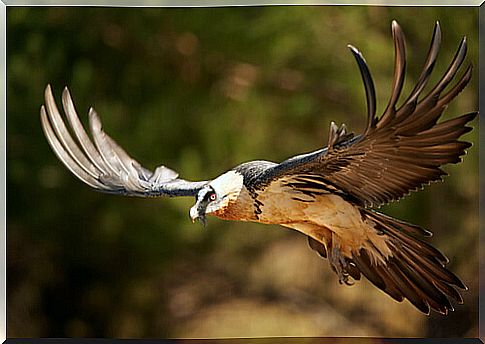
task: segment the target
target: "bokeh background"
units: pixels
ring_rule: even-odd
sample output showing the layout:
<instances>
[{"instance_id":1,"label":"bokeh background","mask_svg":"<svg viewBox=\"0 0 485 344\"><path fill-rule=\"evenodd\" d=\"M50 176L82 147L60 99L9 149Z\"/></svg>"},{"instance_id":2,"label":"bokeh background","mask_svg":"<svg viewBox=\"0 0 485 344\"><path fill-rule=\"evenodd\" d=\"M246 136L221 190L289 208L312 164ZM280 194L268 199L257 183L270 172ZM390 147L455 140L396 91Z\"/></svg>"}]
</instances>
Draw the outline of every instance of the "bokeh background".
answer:
<instances>
[{"instance_id":1,"label":"bokeh background","mask_svg":"<svg viewBox=\"0 0 485 344\"><path fill-rule=\"evenodd\" d=\"M296 154L316 149L326 144L329 121L343 122L358 133L365 123L365 97L359 71L345 45L352 43L364 53L375 79L380 112L386 106L392 81L394 49L390 31L391 19L398 20L407 36L408 72L406 91L411 89L425 58L435 20L441 21L444 39L432 82L446 69L463 35L468 37L469 51L467 61L478 66L477 8L291 6L235 8L7 8L7 111L8 337L201 337L258 336L477 336L478 276L478 146L472 146L462 164L445 168L450 174L445 183L434 184L400 202L383 208L384 212L421 225L436 233L430 240L452 260L449 265L469 286L464 303L448 316L419 314L408 302L398 303L363 280L351 287L341 286L328 264L308 248L304 235L278 226L226 222L210 218L207 229L190 222L187 212L194 199L141 199L117 197L94 192L71 175L55 157L43 136L38 117L46 84L51 83L58 101L63 87L68 84L83 121L91 104L102 117L106 131L142 164L151 169L162 163L180 172L185 179L210 179L245 160L264 159L279 161ZM477 109L477 72L470 83L444 114L447 118ZM479 130L472 131L465 139L477 143Z\"/></svg>"}]
</instances>

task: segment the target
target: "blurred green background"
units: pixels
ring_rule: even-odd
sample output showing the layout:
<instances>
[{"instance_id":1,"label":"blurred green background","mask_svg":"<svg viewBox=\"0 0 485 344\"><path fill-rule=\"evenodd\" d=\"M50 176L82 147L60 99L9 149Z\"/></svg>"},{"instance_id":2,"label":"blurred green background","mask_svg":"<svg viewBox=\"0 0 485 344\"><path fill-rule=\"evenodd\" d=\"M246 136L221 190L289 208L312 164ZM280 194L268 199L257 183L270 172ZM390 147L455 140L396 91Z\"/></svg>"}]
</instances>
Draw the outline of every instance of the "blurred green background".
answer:
<instances>
[{"instance_id":1,"label":"blurred green background","mask_svg":"<svg viewBox=\"0 0 485 344\"><path fill-rule=\"evenodd\" d=\"M7 8L7 109L8 337L149 337L312 336L477 336L478 276L478 146L472 146L462 164L447 167L447 179L384 209L386 213L422 225L436 234L429 240L451 259L449 266L469 285L464 304L447 317L421 314L407 302L397 303L364 280L351 287L341 286L328 264L307 247L305 236L278 226L225 222L211 218L206 229L189 221L188 210L194 199L141 199L117 197L94 192L71 175L54 156L43 135L38 117L46 84L51 83L58 101L63 87L68 84L83 121L91 104L102 117L105 130L142 164L150 169L162 163L180 172L185 179L209 179L246 160L263 159L277 161L324 146L331 119L359 133L365 122L365 96L358 68L346 45L351 42L364 53L374 77L380 112L386 106L392 81L394 49L390 31L391 19L398 19L407 37L408 67L406 90L410 91L423 65L435 20L440 20L443 31L442 47L432 82L446 69L463 35L467 35L469 46L468 61L478 66L477 8L283 6L279 7L211 8ZM444 113L447 118L477 109L477 72L470 84ZM478 129L465 137L477 143Z\"/></svg>"}]
</instances>

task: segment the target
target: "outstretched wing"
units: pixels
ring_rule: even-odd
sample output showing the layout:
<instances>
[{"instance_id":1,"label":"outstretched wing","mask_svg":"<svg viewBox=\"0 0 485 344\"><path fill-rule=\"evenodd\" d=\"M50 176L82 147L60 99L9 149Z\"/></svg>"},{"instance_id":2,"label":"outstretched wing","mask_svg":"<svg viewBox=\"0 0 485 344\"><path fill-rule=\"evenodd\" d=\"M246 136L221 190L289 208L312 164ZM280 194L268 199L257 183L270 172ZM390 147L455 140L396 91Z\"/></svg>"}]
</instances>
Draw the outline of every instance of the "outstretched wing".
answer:
<instances>
[{"instance_id":1,"label":"outstretched wing","mask_svg":"<svg viewBox=\"0 0 485 344\"><path fill-rule=\"evenodd\" d=\"M192 182L177 178L178 174L174 171L164 166L158 166L153 173L146 169L133 159L110 137L103 130L99 117L92 107L89 111L89 121L90 129L93 140L89 138L78 117L68 89L64 89L62 96L62 104L74 137L71 134L63 120L55 102L50 85L45 88L45 106L41 107L40 113L42 126L49 143L57 156L72 173L89 186L101 192L144 197L173 196L195 196L200 188L208 182Z\"/></svg>"},{"instance_id":2,"label":"outstretched wing","mask_svg":"<svg viewBox=\"0 0 485 344\"><path fill-rule=\"evenodd\" d=\"M367 64L361 54L356 48L349 46L357 62L362 75L366 92L368 118L366 128L362 134L356 137L347 133L344 125L339 128L332 122L329 135L328 146L320 150L291 158L272 168L267 169L253 184L253 188L257 190L264 187L273 181L284 178L286 185L308 193L329 192L342 193L363 206L378 206L401 198L410 192L418 189L431 182L440 180L445 173L439 166L449 163L457 163L471 143L458 141L460 136L472 129L465 125L476 116L476 111L441 123L436 123L447 105L469 82L472 69L470 65L452 88L444 94L445 89L455 77L466 56L466 41L464 37L458 50L446 72L426 96L421 95L429 79L437 57L441 38L440 25L436 23L430 47L423 70L414 88L400 107L396 107L404 83L405 65L405 41L403 32L397 23L393 20L392 31L395 48L395 66L391 97L386 109L380 118L376 118L376 100L374 86Z\"/></svg>"}]
</instances>

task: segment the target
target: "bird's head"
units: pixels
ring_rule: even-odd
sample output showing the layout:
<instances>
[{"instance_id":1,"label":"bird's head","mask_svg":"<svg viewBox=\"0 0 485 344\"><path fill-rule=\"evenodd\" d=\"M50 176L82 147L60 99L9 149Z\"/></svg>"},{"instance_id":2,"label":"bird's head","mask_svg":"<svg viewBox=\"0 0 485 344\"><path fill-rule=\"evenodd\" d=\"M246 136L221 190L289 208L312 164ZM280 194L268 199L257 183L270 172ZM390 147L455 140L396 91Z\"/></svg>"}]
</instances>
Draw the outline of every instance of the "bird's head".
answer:
<instances>
[{"instance_id":1,"label":"bird's head","mask_svg":"<svg viewBox=\"0 0 485 344\"><path fill-rule=\"evenodd\" d=\"M205 216L209 214L220 214L224 212L230 204L236 201L243 186L243 176L239 173L235 171L229 171L220 176L201 188L196 197L196 202L190 210L190 217L194 223L198 219L202 224L206 225L206 220Z\"/></svg>"}]
</instances>

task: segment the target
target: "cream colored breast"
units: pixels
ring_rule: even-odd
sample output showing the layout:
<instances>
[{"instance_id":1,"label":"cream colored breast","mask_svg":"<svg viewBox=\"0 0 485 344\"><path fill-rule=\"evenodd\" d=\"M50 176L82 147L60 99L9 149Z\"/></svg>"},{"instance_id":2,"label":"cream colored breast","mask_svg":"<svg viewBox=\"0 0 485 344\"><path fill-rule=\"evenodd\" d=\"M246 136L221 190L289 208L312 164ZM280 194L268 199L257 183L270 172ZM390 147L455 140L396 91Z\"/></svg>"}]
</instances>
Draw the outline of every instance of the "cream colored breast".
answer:
<instances>
[{"instance_id":1,"label":"cream colored breast","mask_svg":"<svg viewBox=\"0 0 485 344\"><path fill-rule=\"evenodd\" d=\"M264 191L260 193L258 198L261 202L261 213L259 217L260 221L266 223L273 223L284 224L300 222L307 222L325 226L330 225L345 228L349 228L358 225L360 218L357 210L354 206L337 195L329 194L310 196L286 186L284 179L270 184Z\"/></svg>"},{"instance_id":2,"label":"cream colored breast","mask_svg":"<svg viewBox=\"0 0 485 344\"><path fill-rule=\"evenodd\" d=\"M285 180L280 180L272 183L261 192L260 191L257 199L260 203L259 208L261 212L258 217L260 222L282 224L297 222L304 219L306 211L313 200L309 197L288 187L282 186ZM302 201L295 200L295 197L301 200Z\"/></svg>"},{"instance_id":3,"label":"cream colored breast","mask_svg":"<svg viewBox=\"0 0 485 344\"><path fill-rule=\"evenodd\" d=\"M213 212L210 214L223 219L227 220L250 221L256 221L257 219L255 215L254 209L254 201L250 194L244 185L235 197L230 197L225 200L224 204Z\"/></svg>"}]
</instances>

